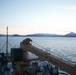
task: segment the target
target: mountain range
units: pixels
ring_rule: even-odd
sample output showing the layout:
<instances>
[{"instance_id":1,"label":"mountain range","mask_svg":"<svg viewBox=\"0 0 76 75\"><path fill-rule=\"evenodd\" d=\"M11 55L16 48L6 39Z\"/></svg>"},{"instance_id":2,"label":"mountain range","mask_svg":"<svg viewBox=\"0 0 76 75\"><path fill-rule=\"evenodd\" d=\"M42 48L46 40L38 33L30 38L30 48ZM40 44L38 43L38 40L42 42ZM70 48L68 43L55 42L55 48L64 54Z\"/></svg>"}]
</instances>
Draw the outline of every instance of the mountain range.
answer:
<instances>
[{"instance_id":1,"label":"mountain range","mask_svg":"<svg viewBox=\"0 0 76 75\"><path fill-rule=\"evenodd\" d=\"M64 35L54 34L50 34L40 33L34 34L22 35L17 34L9 35L8 36L13 37L76 37L76 33L72 32L69 33ZM5 34L0 34L0 36L6 36Z\"/></svg>"}]
</instances>

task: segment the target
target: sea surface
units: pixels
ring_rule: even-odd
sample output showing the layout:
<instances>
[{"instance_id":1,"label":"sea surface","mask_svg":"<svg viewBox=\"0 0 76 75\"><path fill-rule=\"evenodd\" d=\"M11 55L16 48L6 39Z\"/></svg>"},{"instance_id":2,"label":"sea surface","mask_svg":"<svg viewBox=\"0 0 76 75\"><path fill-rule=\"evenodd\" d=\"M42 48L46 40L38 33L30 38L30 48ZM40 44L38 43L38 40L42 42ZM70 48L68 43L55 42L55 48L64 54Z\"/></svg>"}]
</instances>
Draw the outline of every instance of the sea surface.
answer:
<instances>
[{"instance_id":1,"label":"sea surface","mask_svg":"<svg viewBox=\"0 0 76 75\"><path fill-rule=\"evenodd\" d=\"M44 50L49 53L51 53L55 55L64 60L70 61L72 64L76 64L76 38L74 37L9 37L8 40L9 41L8 46L9 49L8 49L10 53L11 49L12 48L16 48L20 47L20 41L21 43L24 39L28 38L32 39L33 43L32 41L32 45L33 45L42 49L43 50ZM6 37L0 37L0 52L6 52L6 44L5 46L6 42Z\"/></svg>"}]
</instances>

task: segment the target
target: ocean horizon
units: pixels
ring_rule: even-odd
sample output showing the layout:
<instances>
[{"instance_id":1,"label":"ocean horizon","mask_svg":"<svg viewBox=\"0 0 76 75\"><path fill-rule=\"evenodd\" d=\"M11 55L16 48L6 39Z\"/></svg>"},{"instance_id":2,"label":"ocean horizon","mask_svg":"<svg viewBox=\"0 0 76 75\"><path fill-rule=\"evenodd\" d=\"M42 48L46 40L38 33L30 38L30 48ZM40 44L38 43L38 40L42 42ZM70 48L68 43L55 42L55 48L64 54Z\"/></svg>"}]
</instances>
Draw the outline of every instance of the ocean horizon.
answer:
<instances>
[{"instance_id":1,"label":"ocean horizon","mask_svg":"<svg viewBox=\"0 0 76 75\"><path fill-rule=\"evenodd\" d=\"M46 51L47 52L51 53L62 58L63 59L70 61L74 64L76 64L76 38L72 37L9 37L8 40L9 41L8 46L8 50L10 54L11 48L19 48L20 46L20 41L21 43L24 39L28 38L32 39L33 43L32 41L32 45L33 45ZM6 41L6 37L0 37L0 52L2 52L6 53L6 46L3 47L4 44L5 46Z\"/></svg>"}]
</instances>

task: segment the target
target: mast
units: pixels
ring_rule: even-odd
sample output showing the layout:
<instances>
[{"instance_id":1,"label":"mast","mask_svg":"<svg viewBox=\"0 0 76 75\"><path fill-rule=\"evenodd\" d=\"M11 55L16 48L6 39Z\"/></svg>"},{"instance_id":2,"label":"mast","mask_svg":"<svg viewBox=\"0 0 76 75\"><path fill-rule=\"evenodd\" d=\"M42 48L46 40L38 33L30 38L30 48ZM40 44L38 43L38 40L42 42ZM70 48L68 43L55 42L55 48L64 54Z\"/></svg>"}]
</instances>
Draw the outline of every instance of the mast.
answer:
<instances>
[{"instance_id":1,"label":"mast","mask_svg":"<svg viewBox=\"0 0 76 75\"><path fill-rule=\"evenodd\" d=\"M7 25L6 36L6 55L8 55L8 27Z\"/></svg>"}]
</instances>

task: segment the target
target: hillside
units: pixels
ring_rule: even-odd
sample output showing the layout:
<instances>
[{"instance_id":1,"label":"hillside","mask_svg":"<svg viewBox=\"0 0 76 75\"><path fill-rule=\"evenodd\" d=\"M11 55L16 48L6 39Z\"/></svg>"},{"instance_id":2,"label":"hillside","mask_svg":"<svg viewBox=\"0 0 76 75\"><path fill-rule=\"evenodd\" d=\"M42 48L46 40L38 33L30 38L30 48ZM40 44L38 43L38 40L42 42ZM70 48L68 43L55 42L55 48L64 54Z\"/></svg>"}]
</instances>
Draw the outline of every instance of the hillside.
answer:
<instances>
[{"instance_id":1,"label":"hillside","mask_svg":"<svg viewBox=\"0 0 76 75\"><path fill-rule=\"evenodd\" d=\"M68 37L76 37L76 33L72 32L69 33L63 36Z\"/></svg>"},{"instance_id":2,"label":"hillside","mask_svg":"<svg viewBox=\"0 0 76 75\"><path fill-rule=\"evenodd\" d=\"M34 34L27 35L25 36L30 36L33 37L31 36L36 37L58 37L63 35L53 34L49 34L41 33L37 33L39 34Z\"/></svg>"},{"instance_id":3,"label":"hillside","mask_svg":"<svg viewBox=\"0 0 76 75\"><path fill-rule=\"evenodd\" d=\"M76 33L72 32L69 33L64 35L54 34L50 34L40 33L34 34L22 35L17 34L9 35L7 36L14 37L76 37ZM0 33L0 38L2 35L2 37L7 35L1 34Z\"/></svg>"}]
</instances>

